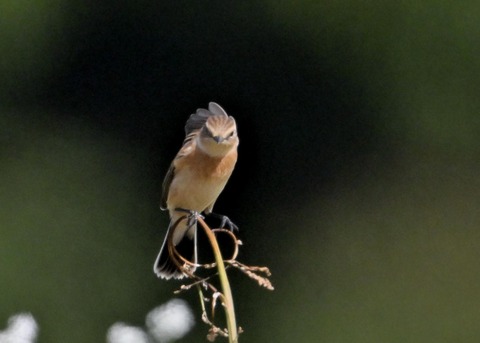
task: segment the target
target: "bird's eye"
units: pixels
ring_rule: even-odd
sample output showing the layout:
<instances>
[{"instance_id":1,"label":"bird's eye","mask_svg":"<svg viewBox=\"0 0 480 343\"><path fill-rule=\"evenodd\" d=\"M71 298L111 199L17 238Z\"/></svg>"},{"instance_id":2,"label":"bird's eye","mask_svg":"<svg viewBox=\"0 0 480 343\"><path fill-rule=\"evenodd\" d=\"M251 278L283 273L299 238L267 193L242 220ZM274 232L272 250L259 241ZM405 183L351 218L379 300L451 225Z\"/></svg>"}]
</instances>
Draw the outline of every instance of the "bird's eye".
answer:
<instances>
[{"instance_id":1,"label":"bird's eye","mask_svg":"<svg viewBox=\"0 0 480 343\"><path fill-rule=\"evenodd\" d=\"M234 136L235 132L236 131L232 131L228 136L228 138L230 138Z\"/></svg>"},{"instance_id":2,"label":"bird's eye","mask_svg":"<svg viewBox=\"0 0 480 343\"><path fill-rule=\"evenodd\" d=\"M206 126L204 126L204 131L207 136L213 136L213 135L210 129Z\"/></svg>"}]
</instances>

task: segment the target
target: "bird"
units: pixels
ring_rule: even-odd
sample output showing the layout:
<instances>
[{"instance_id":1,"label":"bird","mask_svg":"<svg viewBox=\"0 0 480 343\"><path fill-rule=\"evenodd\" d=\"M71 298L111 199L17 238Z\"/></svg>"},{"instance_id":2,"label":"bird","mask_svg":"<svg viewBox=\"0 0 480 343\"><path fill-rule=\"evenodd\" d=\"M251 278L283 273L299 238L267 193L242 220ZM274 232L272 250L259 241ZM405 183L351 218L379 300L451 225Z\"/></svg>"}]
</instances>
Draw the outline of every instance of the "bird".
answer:
<instances>
[{"instance_id":1,"label":"bird","mask_svg":"<svg viewBox=\"0 0 480 343\"><path fill-rule=\"evenodd\" d=\"M237 161L237 149L239 141L235 119L227 114L221 106L214 102L210 102L207 109L200 108L188 118L185 127L185 138L181 148L171 163L163 182L160 208L169 212L170 222L160 251L154 264L154 273L161 279L181 279L186 275L171 258L168 246L169 231L173 229L171 241L179 253L186 259L192 258L196 264L196 221L183 218L187 214L196 215L202 213L222 218L221 228L226 225L233 229L238 229L227 216L218 215L212 212L215 203L230 177Z\"/></svg>"}]
</instances>

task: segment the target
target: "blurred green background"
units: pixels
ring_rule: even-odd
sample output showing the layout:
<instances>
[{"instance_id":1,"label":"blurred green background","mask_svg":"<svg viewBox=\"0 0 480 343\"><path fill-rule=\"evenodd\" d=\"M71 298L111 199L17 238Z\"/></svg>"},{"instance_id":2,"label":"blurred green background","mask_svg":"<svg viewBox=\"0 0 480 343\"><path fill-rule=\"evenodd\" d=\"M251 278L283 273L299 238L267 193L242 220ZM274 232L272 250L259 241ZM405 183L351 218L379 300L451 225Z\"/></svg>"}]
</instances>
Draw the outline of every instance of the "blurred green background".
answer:
<instances>
[{"instance_id":1,"label":"blurred green background","mask_svg":"<svg viewBox=\"0 0 480 343\"><path fill-rule=\"evenodd\" d=\"M237 169L215 208L228 215L240 226L241 262L270 266L276 291L268 292L237 272L231 274L239 324L245 329L240 342L478 342L480 338L480 183L479 178L480 90L480 4L473 1L363 1L300 1L280 4L275 1L209 2L22 0L0 2L0 324L19 311L30 311L40 324L39 342L102 342L109 326L118 320L142 326L148 311L171 298L179 283L155 279L152 266L168 223L167 214L159 211L160 188L165 171L183 141L183 125L189 114L215 100L237 119L241 141ZM183 342L203 342L207 327L199 323ZM200 322L199 301L194 293L181 296L189 301Z\"/></svg>"}]
</instances>

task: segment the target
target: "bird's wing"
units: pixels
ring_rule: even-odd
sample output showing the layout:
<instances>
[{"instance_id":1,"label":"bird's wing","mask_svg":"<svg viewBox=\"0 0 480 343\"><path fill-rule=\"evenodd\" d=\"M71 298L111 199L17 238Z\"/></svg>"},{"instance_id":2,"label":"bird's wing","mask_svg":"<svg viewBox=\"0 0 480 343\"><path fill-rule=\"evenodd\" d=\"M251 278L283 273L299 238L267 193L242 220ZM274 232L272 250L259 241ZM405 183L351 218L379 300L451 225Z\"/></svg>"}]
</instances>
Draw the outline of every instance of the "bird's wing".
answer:
<instances>
[{"instance_id":1,"label":"bird's wing","mask_svg":"<svg viewBox=\"0 0 480 343\"><path fill-rule=\"evenodd\" d=\"M168 170L163 182L162 187L161 205L160 207L164 210L168 208L167 203L170 186L175 176L175 164L176 160L182 159L193 151L196 144L195 140L193 139L198 132L192 132L191 134L187 135L185 139L181 148L175 157Z\"/></svg>"},{"instance_id":2,"label":"bird's wing","mask_svg":"<svg viewBox=\"0 0 480 343\"><path fill-rule=\"evenodd\" d=\"M191 114L185 125L185 132L187 137L192 133L197 131L202 128L205 123L210 116L221 115L227 116L226 112L225 112L221 106L213 102L210 102L208 110L200 108L195 113Z\"/></svg>"},{"instance_id":3,"label":"bird's wing","mask_svg":"<svg viewBox=\"0 0 480 343\"><path fill-rule=\"evenodd\" d=\"M172 163L169 168L163 182L162 187L162 192L160 208L165 211L168 207L167 204L168 195L170 186L174 177L175 173L175 168L173 163Z\"/></svg>"},{"instance_id":4,"label":"bird's wing","mask_svg":"<svg viewBox=\"0 0 480 343\"><path fill-rule=\"evenodd\" d=\"M193 151L196 144L194 137L198 134L198 130L190 133L185 137L183 144L181 148L175 157L168 170L163 182L162 187L162 192L160 208L165 211L168 207L167 203L170 186L175 176L175 161L181 159L189 154Z\"/></svg>"},{"instance_id":5,"label":"bird's wing","mask_svg":"<svg viewBox=\"0 0 480 343\"><path fill-rule=\"evenodd\" d=\"M214 102L210 102L209 105L209 111L215 115L219 115L228 116L224 109L221 106Z\"/></svg>"}]
</instances>

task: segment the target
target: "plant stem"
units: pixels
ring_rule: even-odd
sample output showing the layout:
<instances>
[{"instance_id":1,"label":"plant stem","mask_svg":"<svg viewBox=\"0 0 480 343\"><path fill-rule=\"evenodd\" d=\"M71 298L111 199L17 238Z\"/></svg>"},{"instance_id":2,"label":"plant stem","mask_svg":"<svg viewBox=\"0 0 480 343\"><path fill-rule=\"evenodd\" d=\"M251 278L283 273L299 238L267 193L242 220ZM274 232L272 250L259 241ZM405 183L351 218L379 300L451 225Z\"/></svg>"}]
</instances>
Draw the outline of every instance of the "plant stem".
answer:
<instances>
[{"instance_id":1,"label":"plant stem","mask_svg":"<svg viewBox=\"0 0 480 343\"><path fill-rule=\"evenodd\" d=\"M229 339L229 343L238 343L238 336L237 329L233 299L231 290L225 267L219 246L214 233L212 231L201 217L197 218L204 230L209 240L212 247L216 262L219 275L220 282L222 290L225 309L226 317Z\"/></svg>"}]
</instances>

